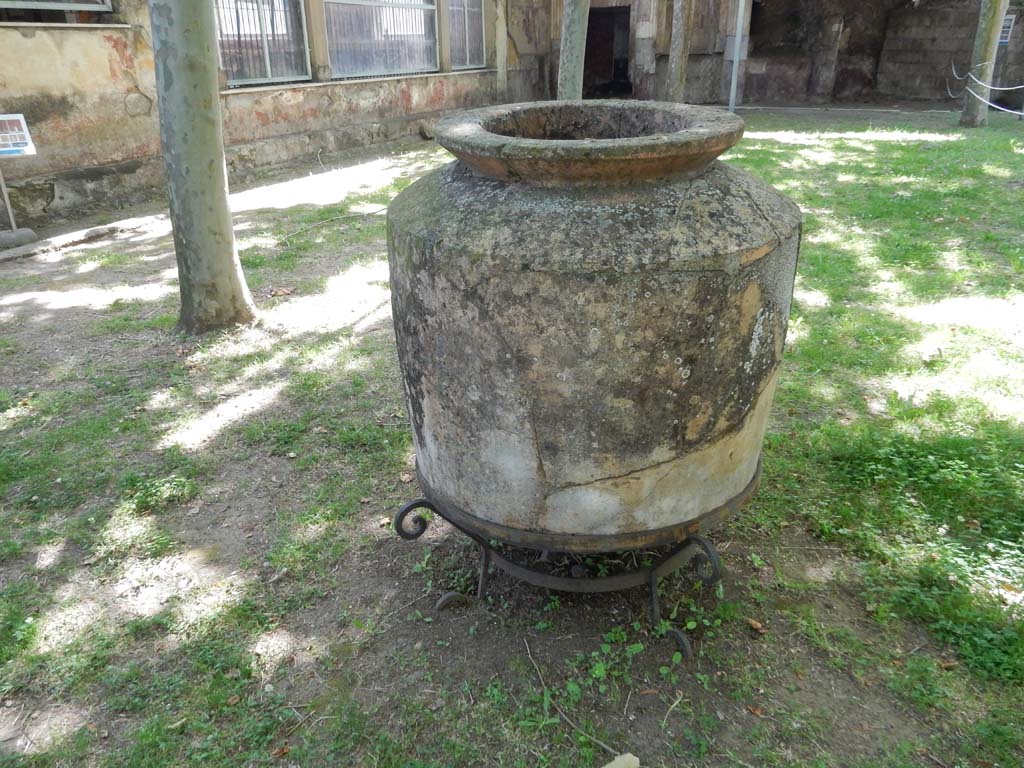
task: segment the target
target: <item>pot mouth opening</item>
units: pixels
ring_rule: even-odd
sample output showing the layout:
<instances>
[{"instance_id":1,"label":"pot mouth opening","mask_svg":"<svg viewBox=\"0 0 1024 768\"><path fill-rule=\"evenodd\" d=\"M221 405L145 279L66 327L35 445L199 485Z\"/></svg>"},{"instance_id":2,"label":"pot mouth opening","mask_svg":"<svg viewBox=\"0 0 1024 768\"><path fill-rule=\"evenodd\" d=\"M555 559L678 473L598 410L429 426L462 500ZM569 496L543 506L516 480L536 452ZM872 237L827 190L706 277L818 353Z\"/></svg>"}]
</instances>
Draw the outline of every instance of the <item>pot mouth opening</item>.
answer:
<instances>
[{"instance_id":1,"label":"pot mouth opening","mask_svg":"<svg viewBox=\"0 0 1024 768\"><path fill-rule=\"evenodd\" d=\"M549 141L634 139L662 134L670 134L685 130L693 121L693 115L673 109L666 109L635 103L600 104L593 102L573 106L551 105L510 110L488 117L481 121L482 128L491 133L512 138Z\"/></svg>"},{"instance_id":2,"label":"pot mouth opening","mask_svg":"<svg viewBox=\"0 0 1024 768\"><path fill-rule=\"evenodd\" d=\"M625 183L698 174L743 136L743 119L721 109L675 103L607 100L533 102L492 107L458 113L439 121L436 132L437 140L476 175L553 186L589 182Z\"/></svg>"}]
</instances>

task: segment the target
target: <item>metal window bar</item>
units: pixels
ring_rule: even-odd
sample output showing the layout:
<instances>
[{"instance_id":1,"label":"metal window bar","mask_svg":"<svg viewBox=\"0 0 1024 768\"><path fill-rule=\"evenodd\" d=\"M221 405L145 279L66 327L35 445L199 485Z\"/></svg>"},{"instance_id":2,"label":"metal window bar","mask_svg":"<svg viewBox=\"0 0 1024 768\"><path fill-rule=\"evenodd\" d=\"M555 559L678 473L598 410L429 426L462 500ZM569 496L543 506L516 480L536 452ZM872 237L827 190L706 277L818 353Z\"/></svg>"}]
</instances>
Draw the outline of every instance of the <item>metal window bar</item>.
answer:
<instances>
[{"instance_id":1,"label":"metal window bar","mask_svg":"<svg viewBox=\"0 0 1024 768\"><path fill-rule=\"evenodd\" d=\"M433 0L324 0L329 58L333 77L354 79L438 71L437 10Z\"/></svg>"},{"instance_id":2,"label":"metal window bar","mask_svg":"<svg viewBox=\"0 0 1024 768\"><path fill-rule=\"evenodd\" d=\"M310 79L309 53L306 37L305 11L301 0L215 0L221 66L226 71L229 86L253 85L304 80Z\"/></svg>"},{"instance_id":3,"label":"metal window bar","mask_svg":"<svg viewBox=\"0 0 1024 768\"><path fill-rule=\"evenodd\" d=\"M998 43L1001 45L1009 44L1011 38L1016 19L1016 13L1012 12L1008 12L1004 17L1002 21Z\"/></svg>"},{"instance_id":4,"label":"metal window bar","mask_svg":"<svg viewBox=\"0 0 1024 768\"><path fill-rule=\"evenodd\" d=\"M85 11L112 11L111 0L0 0L0 9L41 10L49 10L72 11L80 10Z\"/></svg>"},{"instance_id":5,"label":"metal window bar","mask_svg":"<svg viewBox=\"0 0 1024 768\"><path fill-rule=\"evenodd\" d=\"M461 69L480 68L485 66L484 26L483 0L449 0L449 18L451 57L453 69Z\"/></svg>"}]
</instances>

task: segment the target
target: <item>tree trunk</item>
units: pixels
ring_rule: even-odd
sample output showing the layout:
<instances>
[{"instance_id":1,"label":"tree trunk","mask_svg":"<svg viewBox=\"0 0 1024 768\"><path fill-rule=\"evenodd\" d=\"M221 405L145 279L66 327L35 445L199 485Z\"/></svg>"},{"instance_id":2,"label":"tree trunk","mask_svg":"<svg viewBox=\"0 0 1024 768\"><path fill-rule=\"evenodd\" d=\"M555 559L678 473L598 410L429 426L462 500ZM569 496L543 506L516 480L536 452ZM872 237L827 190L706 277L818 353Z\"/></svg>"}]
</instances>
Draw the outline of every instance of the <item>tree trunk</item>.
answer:
<instances>
[{"instance_id":1,"label":"tree trunk","mask_svg":"<svg viewBox=\"0 0 1024 768\"><path fill-rule=\"evenodd\" d=\"M691 42L691 32L693 9L693 0L673 0L673 6L670 51L665 95L666 101L679 102L684 102L684 96L688 61Z\"/></svg>"},{"instance_id":2,"label":"tree trunk","mask_svg":"<svg viewBox=\"0 0 1024 768\"><path fill-rule=\"evenodd\" d=\"M1009 0L982 0L979 19L974 44L970 73L986 84L992 83L995 60L998 49L998 41L1002 20L1006 13ZM989 88L969 79L966 85L978 98L969 93L964 93L965 102L959 124L964 127L979 127L987 125L988 107L981 99L989 100L990 94Z\"/></svg>"},{"instance_id":3,"label":"tree trunk","mask_svg":"<svg viewBox=\"0 0 1024 768\"><path fill-rule=\"evenodd\" d=\"M149 0L162 143L168 181L169 203L177 261L181 301L179 327L188 333L197 333L255 319L255 308L238 260L227 196L228 190L218 86L217 46L213 5L209 0Z\"/></svg>"},{"instance_id":4,"label":"tree trunk","mask_svg":"<svg viewBox=\"0 0 1024 768\"><path fill-rule=\"evenodd\" d=\"M582 99L584 64L590 5L590 0L564 0L557 91L557 98L561 100Z\"/></svg>"}]
</instances>

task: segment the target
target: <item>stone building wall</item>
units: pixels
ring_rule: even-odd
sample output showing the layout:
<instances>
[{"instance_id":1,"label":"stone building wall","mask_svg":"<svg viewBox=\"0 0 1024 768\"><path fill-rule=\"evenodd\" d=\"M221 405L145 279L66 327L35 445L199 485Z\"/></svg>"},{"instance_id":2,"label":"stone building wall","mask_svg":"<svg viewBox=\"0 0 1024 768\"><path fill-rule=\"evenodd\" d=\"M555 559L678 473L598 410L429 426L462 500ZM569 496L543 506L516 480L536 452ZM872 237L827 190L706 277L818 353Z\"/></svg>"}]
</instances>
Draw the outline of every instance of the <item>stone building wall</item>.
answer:
<instances>
[{"instance_id":1,"label":"stone building wall","mask_svg":"<svg viewBox=\"0 0 1024 768\"><path fill-rule=\"evenodd\" d=\"M727 99L731 71L730 66L738 0L694 0L694 6L685 100L691 103L704 104L720 103ZM630 61L629 74L635 99L657 99L664 93L671 33L672 0L591 0L591 8L626 7L630 12ZM550 82L552 93L557 77L557 54L560 43L560 10L563 0L553 0L551 39L552 52ZM749 26L751 2L747 0L744 30ZM741 74L745 54L741 52Z\"/></svg>"},{"instance_id":2,"label":"stone building wall","mask_svg":"<svg viewBox=\"0 0 1024 768\"><path fill-rule=\"evenodd\" d=\"M994 84L1004 87L1024 86L1024 0L1014 0L1009 9L1016 17L1009 42L1001 46L996 61L994 76ZM1018 111L1024 110L1024 88L1008 91L993 92L992 97L996 103Z\"/></svg>"},{"instance_id":3,"label":"stone building wall","mask_svg":"<svg viewBox=\"0 0 1024 768\"><path fill-rule=\"evenodd\" d=\"M953 62L961 73L969 66L978 17L978 4L974 2L934 2L919 8L908 7L894 11L890 18L878 70L878 91L884 94L907 98L947 98L946 83L954 83L950 67Z\"/></svg>"},{"instance_id":4,"label":"stone building wall","mask_svg":"<svg viewBox=\"0 0 1024 768\"><path fill-rule=\"evenodd\" d=\"M768 102L786 102L799 101L822 102L868 96L874 91L876 69L884 45L889 13L909 0L763 0L755 4L751 20L751 46L746 82L746 95L749 100Z\"/></svg>"},{"instance_id":5,"label":"stone building wall","mask_svg":"<svg viewBox=\"0 0 1024 768\"><path fill-rule=\"evenodd\" d=\"M98 208L111 208L137 200L163 185L153 65L145 0L114 0L115 13L85 17L90 23L13 22L0 20L0 111L26 114L39 152L36 157L2 160L15 205L27 225L42 226ZM446 111L500 102L551 98L555 92L562 0L485 0L487 65L484 69L354 80L331 80L325 51L309 38L313 82L224 89L221 94L229 168L233 179L245 178L257 169L412 134ZM915 5L903 0L748 0L741 51L740 101L745 103L812 102L883 96L943 99L950 60L963 70L969 61L979 0L929 0ZM723 103L728 97L738 0L695 0L686 100L695 103ZM629 7L629 75L635 98L651 99L663 94L671 34L672 0L592 0L594 8ZM995 73L998 85L1024 84L1024 0L1011 0L1019 17L1009 44L1001 47ZM1020 109L1024 91L996 93L1001 103ZM306 0L307 20L322 16L322 0Z\"/></svg>"},{"instance_id":6,"label":"stone building wall","mask_svg":"<svg viewBox=\"0 0 1024 768\"><path fill-rule=\"evenodd\" d=\"M978 3L973 0L942 0L915 8L903 8L893 12L890 17L878 71L878 91L883 94L907 98L928 99L948 99L947 83L954 96L962 91L962 85L952 73L951 63L961 75L969 68L978 18ZM1011 2L1010 11L1017 14L1017 21L1008 44L1000 45L995 67L994 82L998 85L1024 85L1024 27L1020 27L1024 10L1024 2ZM1019 109L1024 91L994 94L997 100Z\"/></svg>"},{"instance_id":7,"label":"stone building wall","mask_svg":"<svg viewBox=\"0 0 1024 768\"><path fill-rule=\"evenodd\" d=\"M103 23L0 22L0 112L24 113L38 152L35 157L3 159L3 168L21 224L44 227L95 209L125 205L149 195L163 185L153 59L145 0L115 0L114 14L103 14ZM507 13L501 19L496 0L485 0L487 63L483 69L354 80L333 80L223 89L221 96L229 169L235 181L266 167L415 133L445 111L500 102L546 98L549 61L550 4L548 0L502 0ZM507 67L499 69L499 34L507 39Z\"/></svg>"}]
</instances>

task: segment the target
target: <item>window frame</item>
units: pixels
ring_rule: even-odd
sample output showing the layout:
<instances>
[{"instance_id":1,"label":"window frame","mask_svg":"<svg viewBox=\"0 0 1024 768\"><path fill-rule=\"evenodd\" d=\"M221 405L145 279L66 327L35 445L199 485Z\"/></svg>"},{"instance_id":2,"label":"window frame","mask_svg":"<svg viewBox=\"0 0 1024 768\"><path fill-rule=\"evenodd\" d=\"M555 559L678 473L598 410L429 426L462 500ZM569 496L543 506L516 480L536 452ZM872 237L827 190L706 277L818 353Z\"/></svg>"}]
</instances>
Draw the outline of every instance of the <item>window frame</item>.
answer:
<instances>
[{"instance_id":1,"label":"window frame","mask_svg":"<svg viewBox=\"0 0 1024 768\"><path fill-rule=\"evenodd\" d=\"M1008 11L1004 16L1002 20L998 41L998 45L1006 45L1010 42L1017 17L1016 11Z\"/></svg>"},{"instance_id":2,"label":"window frame","mask_svg":"<svg viewBox=\"0 0 1024 768\"><path fill-rule=\"evenodd\" d=\"M305 0L291 0L300 8L301 24L300 22L306 74L302 75L271 76L272 70L270 52L266 30L266 4L269 0L256 0L259 21L263 60L268 76L261 78L227 79L228 88L245 87L253 87L295 82L304 82L312 80L312 71L306 14ZM222 52L220 46L220 28L218 23L217 30L218 46L217 51L219 67L224 71Z\"/></svg>"},{"instance_id":3,"label":"window frame","mask_svg":"<svg viewBox=\"0 0 1024 768\"><path fill-rule=\"evenodd\" d=\"M485 69L487 66L487 56L488 52L487 41L487 37L486 8L487 0L481 0L480 18L481 30L481 37L482 59L481 64L475 64L457 65L453 62L451 66L453 71L465 71ZM463 11L463 26L467 43L467 54L468 52L469 28L468 18L469 14L465 4L466 0L464 0ZM449 56L451 53L451 41L449 32ZM449 14L449 25L451 24L450 19L450 10L446 9Z\"/></svg>"},{"instance_id":4,"label":"window frame","mask_svg":"<svg viewBox=\"0 0 1024 768\"><path fill-rule=\"evenodd\" d=\"M112 0L100 0L96 2L84 2L80 0L71 0L67 2L59 2L59 0L0 0L0 9L17 10L44 10L112 12Z\"/></svg>"},{"instance_id":5,"label":"window frame","mask_svg":"<svg viewBox=\"0 0 1024 768\"><path fill-rule=\"evenodd\" d=\"M433 67L420 69L405 69L393 72L370 72L359 74L347 73L341 74L337 73L331 60L331 43L329 31L326 32L328 53L328 62L333 80L360 80L382 78L391 78L411 75L434 74L441 72L441 45L439 25L439 19L441 10L439 2L428 3L422 2L411 3L403 2L390 2L386 0L323 0L324 13L326 17L328 5L349 5L433 11L434 43L435 54ZM325 19L325 30L327 30L326 18Z\"/></svg>"}]
</instances>

